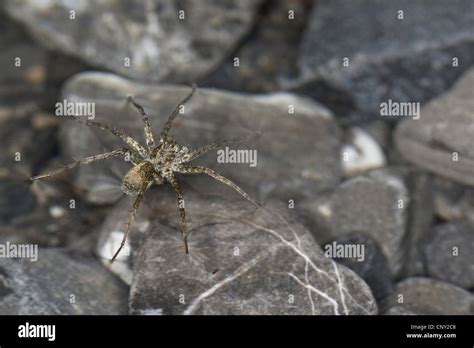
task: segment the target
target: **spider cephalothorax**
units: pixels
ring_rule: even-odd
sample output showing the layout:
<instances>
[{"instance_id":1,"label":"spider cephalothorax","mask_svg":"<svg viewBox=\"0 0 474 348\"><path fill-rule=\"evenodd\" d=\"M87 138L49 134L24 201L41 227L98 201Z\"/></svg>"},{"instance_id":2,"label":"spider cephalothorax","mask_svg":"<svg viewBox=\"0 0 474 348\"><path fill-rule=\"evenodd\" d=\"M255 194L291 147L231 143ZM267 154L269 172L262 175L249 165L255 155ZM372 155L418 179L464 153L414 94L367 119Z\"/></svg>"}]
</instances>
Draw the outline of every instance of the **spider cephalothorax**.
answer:
<instances>
[{"instance_id":1,"label":"spider cephalothorax","mask_svg":"<svg viewBox=\"0 0 474 348\"><path fill-rule=\"evenodd\" d=\"M181 146L174 141L169 134L174 118L178 115L181 105L185 104L192 96L196 89L195 85L190 94L180 102L168 119L160 134L159 144L155 143L148 116L142 107L130 96L126 99L138 110L142 117L146 142L146 148L127 134L98 122L74 118L87 125L94 126L110 132L123 140L130 147L115 150L105 153L84 158L51 172L32 177L31 180L35 180L53 176L82 164L86 164L118 156L126 156L134 166L124 176L122 183L124 193L136 196L124 236L120 246L111 260L113 262L123 247L135 219L136 213L147 189L154 184L170 183L174 190L178 199L178 207L181 220L181 229L185 252L189 253L187 240L188 236L187 231L184 203L181 187L174 173L194 174L204 173L231 187L255 205L260 205L233 182L207 167L190 165L188 162L209 151L220 147L226 144L240 140L242 138L236 138L212 143L197 149L191 149L186 146Z\"/></svg>"}]
</instances>

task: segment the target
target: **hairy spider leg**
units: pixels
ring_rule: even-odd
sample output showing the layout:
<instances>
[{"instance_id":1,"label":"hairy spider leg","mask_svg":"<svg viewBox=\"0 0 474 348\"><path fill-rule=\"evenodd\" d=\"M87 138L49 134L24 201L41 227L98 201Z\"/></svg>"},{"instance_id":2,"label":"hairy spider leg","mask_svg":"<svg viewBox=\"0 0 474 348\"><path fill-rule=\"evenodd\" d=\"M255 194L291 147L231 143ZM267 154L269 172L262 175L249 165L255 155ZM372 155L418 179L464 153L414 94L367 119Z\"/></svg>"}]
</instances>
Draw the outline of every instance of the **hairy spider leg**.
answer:
<instances>
[{"instance_id":1,"label":"hairy spider leg","mask_svg":"<svg viewBox=\"0 0 474 348\"><path fill-rule=\"evenodd\" d=\"M178 208L181 220L181 228L182 236L185 248L185 253L187 254L189 253L188 246L187 238L188 236L186 218L184 198L183 197L181 186L178 180L175 176L170 176L172 177L167 178L168 182L170 183L174 190L176 194L178 202Z\"/></svg>"},{"instance_id":2,"label":"hairy spider leg","mask_svg":"<svg viewBox=\"0 0 474 348\"><path fill-rule=\"evenodd\" d=\"M172 124L174 120L179 113L180 107L185 105L187 101L189 101L193 95L197 87L194 83L191 91L176 107L168 119L161 132L160 136L162 141L166 141L168 138L169 132L172 127Z\"/></svg>"},{"instance_id":3,"label":"hairy spider leg","mask_svg":"<svg viewBox=\"0 0 474 348\"><path fill-rule=\"evenodd\" d=\"M148 178L143 184L138 193L134 201L130 215L127 225L126 231L122 239L121 243L119 247L110 261L110 263L113 263L120 252L123 248L127 239L132 226L135 220L137 211L138 211L139 206L144 197L144 195L149 186L150 182L153 178Z\"/></svg>"},{"instance_id":4,"label":"hairy spider leg","mask_svg":"<svg viewBox=\"0 0 474 348\"><path fill-rule=\"evenodd\" d=\"M232 188L254 205L260 208L262 206L252 198L243 190L236 184L232 180L228 179L211 169L203 166L196 166L186 165L182 164L177 171L181 173L188 174L197 174L204 173L221 182Z\"/></svg>"},{"instance_id":5,"label":"hairy spider leg","mask_svg":"<svg viewBox=\"0 0 474 348\"><path fill-rule=\"evenodd\" d=\"M136 103L132 96L128 96L127 99L138 111L141 114L144 125L144 133L148 149L150 151L155 147L155 143L150 123L148 114L147 114L142 106Z\"/></svg>"},{"instance_id":6,"label":"hairy spider leg","mask_svg":"<svg viewBox=\"0 0 474 348\"><path fill-rule=\"evenodd\" d=\"M107 131L120 138L140 155L141 157L146 158L148 154L144 147L138 142L130 136L119 130L106 125L96 121L83 120L76 116L71 116L76 120L83 124L96 127L102 130Z\"/></svg>"},{"instance_id":7,"label":"hairy spider leg","mask_svg":"<svg viewBox=\"0 0 474 348\"><path fill-rule=\"evenodd\" d=\"M105 153L91 156L78 160L77 161L67 165L65 165L61 168L46 173L31 177L30 180L34 181L35 180L42 179L48 177L52 177L63 172L71 169L75 167L83 164L87 164L95 162L117 156L122 155L127 155L131 157L132 162L138 161L140 160L133 152L126 148L121 148L123 149L118 149Z\"/></svg>"},{"instance_id":8,"label":"hairy spider leg","mask_svg":"<svg viewBox=\"0 0 474 348\"><path fill-rule=\"evenodd\" d=\"M217 149L225 145L233 143L238 142L248 137L246 136L240 136L231 139L225 140L216 141L216 142L205 145L195 150L193 150L187 155L184 158L186 162L194 159L212 150Z\"/></svg>"}]
</instances>

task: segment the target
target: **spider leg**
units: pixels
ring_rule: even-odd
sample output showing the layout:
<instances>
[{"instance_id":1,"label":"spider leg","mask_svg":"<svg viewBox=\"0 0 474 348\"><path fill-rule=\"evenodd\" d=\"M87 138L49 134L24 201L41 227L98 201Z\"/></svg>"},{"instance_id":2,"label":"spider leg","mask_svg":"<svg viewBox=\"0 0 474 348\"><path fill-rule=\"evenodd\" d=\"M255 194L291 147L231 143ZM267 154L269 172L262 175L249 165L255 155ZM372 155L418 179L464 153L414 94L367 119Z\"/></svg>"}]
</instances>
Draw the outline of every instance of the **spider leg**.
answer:
<instances>
[{"instance_id":1,"label":"spider leg","mask_svg":"<svg viewBox=\"0 0 474 348\"><path fill-rule=\"evenodd\" d=\"M262 207L259 203L252 198L236 184L232 180L228 179L211 169L203 166L181 165L177 171L181 173L190 174L195 174L204 173L221 182L232 188L245 198L250 202L258 207Z\"/></svg>"},{"instance_id":2,"label":"spider leg","mask_svg":"<svg viewBox=\"0 0 474 348\"><path fill-rule=\"evenodd\" d=\"M178 201L178 207L181 220L181 228L182 236L185 248L185 253L188 254L189 252L188 247L187 236L188 238L187 228L184 199L182 194L182 190L180 185L179 182L175 176L172 176L166 179L169 181L175 191Z\"/></svg>"},{"instance_id":3,"label":"spider leg","mask_svg":"<svg viewBox=\"0 0 474 348\"><path fill-rule=\"evenodd\" d=\"M246 138L246 136L239 136L241 137L236 137L231 139L218 141L208 144L190 152L189 154L185 156L185 162L190 161L212 150L217 149L225 145L237 142L242 140Z\"/></svg>"},{"instance_id":4,"label":"spider leg","mask_svg":"<svg viewBox=\"0 0 474 348\"><path fill-rule=\"evenodd\" d=\"M127 99L138 111L141 114L144 125L144 132L148 149L150 150L154 148L155 147L155 143L154 138L152 132L151 126L149 121L149 117L145 111L143 107L135 102L132 96L128 96Z\"/></svg>"},{"instance_id":5,"label":"spider leg","mask_svg":"<svg viewBox=\"0 0 474 348\"><path fill-rule=\"evenodd\" d=\"M168 137L169 132L172 126L172 124L174 120L178 114L181 106L186 104L186 102L190 100L193 95L197 87L196 85L193 85L191 92L178 104L170 116L163 128L160 135L161 139L165 141Z\"/></svg>"},{"instance_id":6,"label":"spider leg","mask_svg":"<svg viewBox=\"0 0 474 348\"><path fill-rule=\"evenodd\" d=\"M128 220L126 231L119 247L110 261L112 264L120 252L123 248L127 239L132 226L135 220L137 211L146 191L147 190L149 185L150 179L147 179L143 184L136 197L134 202L132 206L132 209L130 213L129 222Z\"/></svg>"},{"instance_id":7,"label":"spider leg","mask_svg":"<svg viewBox=\"0 0 474 348\"><path fill-rule=\"evenodd\" d=\"M87 120L83 120L76 116L72 116L72 118L84 124L89 126L93 126L103 130L107 131L120 138L144 158L147 157L147 152L143 146L142 146L135 140L130 136L119 130L106 125L99 122Z\"/></svg>"},{"instance_id":8,"label":"spider leg","mask_svg":"<svg viewBox=\"0 0 474 348\"><path fill-rule=\"evenodd\" d=\"M31 177L30 180L34 181L35 180L42 179L48 177L52 177L63 172L71 169L75 167L83 164L87 164L98 161L121 155L127 155L131 157L132 162L139 161L141 160L131 151L128 149L125 148L121 149L117 149L110 152L105 153L86 157L70 164L66 165L61 168L46 173Z\"/></svg>"}]
</instances>

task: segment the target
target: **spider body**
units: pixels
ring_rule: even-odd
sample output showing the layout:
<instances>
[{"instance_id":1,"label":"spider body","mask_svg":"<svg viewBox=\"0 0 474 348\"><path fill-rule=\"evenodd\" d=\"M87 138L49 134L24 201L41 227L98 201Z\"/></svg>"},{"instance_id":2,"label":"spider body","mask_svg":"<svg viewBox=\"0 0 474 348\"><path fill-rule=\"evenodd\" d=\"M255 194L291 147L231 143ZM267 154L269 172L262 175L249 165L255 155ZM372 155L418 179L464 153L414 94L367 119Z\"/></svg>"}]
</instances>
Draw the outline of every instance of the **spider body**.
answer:
<instances>
[{"instance_id":1,"label":"spider body","mask_svg":"<svg viewBox=\"0 0 474 348\"><path fill-rule=\"evenodd\" d=\"M35 180L53 176L77 166L94 162L118 156L125 156L134 165L126 174L122 180L123 193L136 196L132 208L125 233L120 246L110 261L113 262L122 249L134 222L137 211L146 191L154 184L162 184L166 182L172 185L178 200L178 209L181 220L181 232L186 254L189 253L187 240L188 236L183 195L176 173L189 174L195 174L204 173L232 188L256 206L261 206L237 185L208 167L196 166L187 163L207 152L216 149L222 146L242 139L241 137L228 140L220 141L203 146L197 149L193 149L177 144L169 134L173 121L178 114L181 106L185 104L194 94L196 87L194 86L190 94L181 101L169 117L160 134L159 142L156 146L149 121L149 117L141 106L135 102L130 95L127 99L138 111L142 117L146 142L146 147L142 146L139 142L123 132L98 122L88 120L84 121L77 117L73 118L87 125L96 127L109 132L120 138L127 144L128 148L117 149L109 152L84 158L51 172L32 177L31 180Z\"/></svg>"},{"instance_id":2,"label":"spider body","mask_svg":"<svg viewBox=\"0 0 474 348\"><path fill-rule=\"evenodd\" d=\"M153 183L152 179L154 176L154 168L152 164L147 160L143 160L143 161L135 165L127 172L122 180L122 187L125 194L132 195L137 195L143 185L144 182L149 182L150 187Z\"/></svg>"}]
</instances>

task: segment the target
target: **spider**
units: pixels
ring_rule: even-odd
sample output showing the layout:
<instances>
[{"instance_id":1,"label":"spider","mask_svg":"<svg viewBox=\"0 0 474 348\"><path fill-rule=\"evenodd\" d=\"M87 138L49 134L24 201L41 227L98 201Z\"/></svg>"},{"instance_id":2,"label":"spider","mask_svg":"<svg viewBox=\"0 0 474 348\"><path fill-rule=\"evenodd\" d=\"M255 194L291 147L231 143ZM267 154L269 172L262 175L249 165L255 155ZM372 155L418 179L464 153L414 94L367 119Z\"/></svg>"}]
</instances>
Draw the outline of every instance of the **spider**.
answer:
<instances>
[{"instance_id":1,"label":"spider","mask_svg":"<svg viewBox=\"0 0 474 348\"><path fill-rule=\"evenodd\" d=\"M126 174L122 180L122 188L125 194L137 196L133 203L126 229L120 245L110 261L112 263L123 248L135 219L137 211L146 191L154 184L159 185L167 182L171 184L178 200L178 209L181 220L180 228L184 245L185 253L189 255L188 240L188 235L184 202L181 186L174 173L193 174L204 173L232 188L253 204L260 208L260 205L235 183L211 169L203 166L195 166L187 163L208 152L230 143L242 140L242 136L227 140L219 141L194 149L177 144L175 140L169 134L174 120L178 114L181 106L191 99L197 87L193 85L191 92L179 103L169 117L161 131L159 143L155 143L148 116L143 107L136 103L132 96L127 96L127 102L131 103L141 115L144 126L144 133L146 141L146 148L130 136L119 130L95 121L83 120L76 116L71 116L76 120L86 125L97 127L102 130L107 131L118 137L129 146L108 152L83 158L56 170L31 177L32 181L54 176L60 173L81 165L100 161L118 156L124 156L134 165Z\"/></svg>"}]
</instances>

